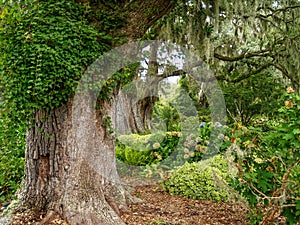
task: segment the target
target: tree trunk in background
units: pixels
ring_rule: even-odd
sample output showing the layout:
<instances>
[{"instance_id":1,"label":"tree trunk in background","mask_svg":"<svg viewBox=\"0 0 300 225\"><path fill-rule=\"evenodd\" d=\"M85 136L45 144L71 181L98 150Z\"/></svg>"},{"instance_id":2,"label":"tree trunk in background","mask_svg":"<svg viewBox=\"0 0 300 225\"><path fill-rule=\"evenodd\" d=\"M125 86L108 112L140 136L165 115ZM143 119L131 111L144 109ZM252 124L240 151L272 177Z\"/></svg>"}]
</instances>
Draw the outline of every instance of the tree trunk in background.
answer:
<instances>
[{"instance_id":1,"label":"tree trunk in background","mask_svg":"<svg viewBox=\"0 0 300 225\"><path fill-rule=\"evenodd\" d=\"M158 94L158 87L161 77L158 77L158 67L157 56L158 48L157 44L153 44L150 48L150 58L148 64L148 71L146 76L143 80L136 75L134 80L129 84L122 89L124 90L120 90L115 100L115 110L116 112L114 122L115 120L115 128L119 135L134 133L144 134L148 132L151 128L151 120L152 116L153 108L155 104L159 99Z\"/></svg>"},{"instance_id":2,"label":"tree trunk in background","mask_svg":"<svg viewBox=\"0 0 300 225\"><path fill-rule=\"evenodd\" d=\"M151 128L151 122L153 107L159 99L157 96L151 96L145 97L139 100L137 96L133 96L130 94L124 93L121 89L115 100L115 104L114 105L115 109L114 122L114 127L118 135L121 135L133 133L146 134ZM157 84L153 84L153 87L159 85Z\"/></svg>"},{"instance_id":3,"label":"tree trunk in background","mask_svg":"<svg viewBox=\"0 0 300 225\"><path fill-rule=\"evenodd\" d=\"M47 210L48 214L41 224L46 224L54 215L59 214L70 224L99 225L103 224L112 225L124 224L119 217L127 203L134 201L121 183L117 173L115 159L115 137L109 133L108 116L113 116L115 109L119 112L125 107L125 102L114 108L109 101L101 103L101 110L92 110L91 99L85 99L78 102L71 98L64 105L49 112L42 110L35 114L35 124L27 131L26 162L26 184L22 192L21 203L28 208L39 210ZM171 1L161 0L137 0L135 1L121 1L128 21L120 30L120 35L130 41L142 36L153 23L171 10ZM91 1L91 5L96 3Z\"/></svg>"},{"instance_id":4,"label":"tree trunk in background","mask_svg":"<svg viewBox=\"0 0 300 225\"><path fill-rule=\"evenodd\" d=\"M146 129L143 123L143 121L140 114L138 110L138 104L137 96L133 96L125 93L121 90L119 90L119 92L115 100L115 105L114 103L115 111L114 126L118 135L121 135L133 133L139 133L141 134L146 133Z\"/></svg>"}]
</instances>

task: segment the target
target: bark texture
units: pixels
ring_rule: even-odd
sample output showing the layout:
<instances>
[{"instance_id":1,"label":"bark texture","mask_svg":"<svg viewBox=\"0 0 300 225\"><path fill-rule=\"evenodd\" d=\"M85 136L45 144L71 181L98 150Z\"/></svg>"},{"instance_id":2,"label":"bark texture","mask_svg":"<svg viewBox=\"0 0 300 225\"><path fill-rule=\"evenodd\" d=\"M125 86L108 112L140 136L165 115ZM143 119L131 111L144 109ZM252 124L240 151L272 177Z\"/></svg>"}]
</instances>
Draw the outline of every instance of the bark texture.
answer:
<instances>
[{"instance_id":1,"label":"bark texture","mask_svg":"<svg viewBox=\"0 0 300 225\"><path fill-rule=\"evenodd\" d=\"M117 174L115 158L115 137L109 133L110 128L107 123L109 117L113 117L115 108L110 101L102 101L100 110L95 110L92 99L87 96L80 96L80 102L71 97L68 102L60 107L50 111L41 110L34 115L35 123L27 130L26 163L26 178L21 201L25 207L40 210L48 210L49 214L42 223L45 224L54 214L60 214L71 225L79 224L96 225L106 224L111 225L124 224L119 216L127 203L134 200L122 184ZM128 20L124 27L120 29L122 36L132 40L143 35L150 26L170 10L172 6L170 1L162 0L151 1L138 0L134 1L121 1L124 12L128 14ZM146 13L147 9L151 12L156 8L160 10L156 13ZM122 110L123 106L117 106L117 110Z\"/></svg>"},{"instance_id":2,"label":"bark texture","mask_svg":"<svg viewBox=\"0 0 300 225\"><path fill-rule=\"evenodd\" d=\"M143 134L147 133L151 128L151 120L152 116L153 108L155 104L159 99L158 94L158 84L163 78L158 76L158 61L157 63L158 43L153 43L150 48L150 58L149 58L147 74L143 81L136 73L135 79L121 90L120 89L115 101L115 127L117 131L120 135L132 133L136 133Z\"/></svg>"},{"instance_id":3,"label":"bark texture","mask_svg":"<svg viewBox=\"0 0 300 225\"><path fill-rule=\"evenodd\" d=\"M150 96L143 97L142 99L139 99L138 95L129 94L124 91L120 90L115 100L115 104L114 105L115 109L114 120L114 127L118 135L121 135L133 133L146 134L151 128L151 120L154 104L160 99L152 91ZM152 87L157 91L157 83L155 82Z\"/></svg>"},{"instance_id":4,"label":"bark texture","mask_svg":"<svg viewBox=\"0 0 300 225\"><path fill-rule=\"evenodd\" d=\"M35 124L27 133L26 170L26 186L24 190L24 197L23 201L27 207L50 210L51 214L58 213L71 224L123 224L119 217L122 210L126 209L126 205L134 200L123 186L118 176L116 168L114 148L115 144L113 135L109 135L108 128L102 124L104 116L110 116L112 111L109 103L103 103L102 108L105 108L105 113L95 110L91 100L84 96L80 96L83 98L79 101L71 101L67 104L55 110L49 112L41 111L36 113Z\"/></svg>"}]
</instances>

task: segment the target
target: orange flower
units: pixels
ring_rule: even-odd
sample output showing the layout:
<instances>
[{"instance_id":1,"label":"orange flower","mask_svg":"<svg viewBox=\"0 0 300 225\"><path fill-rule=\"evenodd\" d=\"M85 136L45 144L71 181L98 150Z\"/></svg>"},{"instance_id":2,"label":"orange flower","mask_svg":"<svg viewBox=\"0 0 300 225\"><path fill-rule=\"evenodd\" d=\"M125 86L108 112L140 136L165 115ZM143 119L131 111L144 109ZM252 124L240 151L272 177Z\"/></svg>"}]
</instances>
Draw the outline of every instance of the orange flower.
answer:
<instances>
[{"instance_id":1,"label":"orange flower","mask_svg":"<svg viewBox=\"0 0 300 225\"><path fill-rule=\"evenodd\" d=\"M265 169L269 172L272 172L273 170L274 169L270 166L269 166Z\"/></svg>"},{"instance_id":2,"label":"orange flower","mask_svg":"<svg viewBox=\"0 0 300 225\"><path fill-rule=\"evenodd\" d=\"M294 93L295 92L293 88L291 87L289 87L286 89L287 93L291 94L289 93Z\"/></svg>"},{"instance_id":3,"label":"orange flower","mask_svg":"<svg viewBox=\"0 0 300 225\"><path fill-rule=\"evenodd\" d=\"M292 108L294 106L293 102L289 101L285 101L285 107L288 108Z\"/></svg>"}]
</instances>

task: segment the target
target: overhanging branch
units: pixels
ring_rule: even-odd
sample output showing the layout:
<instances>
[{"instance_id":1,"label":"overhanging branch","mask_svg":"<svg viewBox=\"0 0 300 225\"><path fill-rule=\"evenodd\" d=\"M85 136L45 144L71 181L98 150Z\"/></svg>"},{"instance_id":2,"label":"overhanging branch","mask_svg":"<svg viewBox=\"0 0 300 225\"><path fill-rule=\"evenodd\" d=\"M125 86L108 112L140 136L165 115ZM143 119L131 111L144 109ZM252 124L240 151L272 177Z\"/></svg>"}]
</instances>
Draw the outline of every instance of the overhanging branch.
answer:
<instances>
[{"instance_id":1,"label":"overhanging branch","mask_svg":"<svg viewBox=\"0 0 300 225\"><path fill-rule=\"evenodd\" d=\"M134 0L127 4L126 4L123 10L124 16L127 22L125 26L121 30L121 36L125 37L129 39L134 40L140 37L159 19L168 13L174 6L173 1L169 0Z\"/></svg>"},{"instance_id":2,"label":"overhanging branch","mask_svg":"<svg viewBox=\"0 0 300 225\"><path fill-rule=\"evenodd\" d=\"M157 77L160 79L158 80L162 80L169 77L180 76L187 74L186 71L185 71L181 69L180 70L176 70L171 72L166 72L162 74L157 75Z\"/></svg>"},{"instance_id":3,"label":"overhanging branch","mask_svg":"<svg viewBox=\"0 0 300 225\"><path fill-rule=\"evenodd\" d=\"M160 79L158 80L162 80L168 77L181 76L186 74L190 71L188 71L181 69L175 70L166 68L168 69L165 70L167 71L161 74L159 74L156 76ZM189 70L193 69L194 68L201 67L206 65L203 60L199 60L195 62L188 66Z\"/></svg>"},{"instance_id":4,"label":"overhanging branch","mask_svg":"<svg viewBox=\"0 0 300 225\"><path fill-rule=\"evenodd\" d=\"M300 5L295 5L291 6L288 6L283 8L277 9L274 10L274 9L270 7L266 8L271 11L272 11L272 13L264 15L264 17L271 17L277 13L282 12L283 12L287 11L291 9L295 9L300 8ZM261 7L262 8L258 8L257 12L258 11L262 9L265 9Z\"/></svg>"},{"instance_id":5,"label":"overhanging branch","mask_svg":"<svg viewBox=\"0 0 300 225\"><path fill-rule=\"evenodd\" d=\"M297 84L297 81L295 80L294 79L283 66L278 63L272 63L272 67L273 66L277 69L282 72L282 74L288 78L292 83Z\"/></svg>"},{"instance_id":6,"label":"overhanging branch","mask_svg":"<svg viewBox=\"0 0 300 225\"><path fill-rule=\"evenodd\" d=\"M214 53L214 57L218 59L223 61L227 61L231 62L238 61L244 59L256 57L266 57L271 56L273 55L271 51L267 50L263 50L263 51L250 52L246 52L240 55L229 57L231 56L227 56L219 54L215 52Z\"/></svg>"},{"instance_id":7,"label":"overhanging branch","mask_svg":"<svg viewBox=\"0 0 300 225\"><path fill-rule=\"evenodd\" d=\"M237 83L259 73L271 66L273 65L272 63L268 63L266 64L265 64L254 70L250 71L247 73L241 75L236 78L232 79L229 78L229 79L222 75L223 76L216 76L217 80L223 80L234 83Z\"/></svg>"}]
</instances>

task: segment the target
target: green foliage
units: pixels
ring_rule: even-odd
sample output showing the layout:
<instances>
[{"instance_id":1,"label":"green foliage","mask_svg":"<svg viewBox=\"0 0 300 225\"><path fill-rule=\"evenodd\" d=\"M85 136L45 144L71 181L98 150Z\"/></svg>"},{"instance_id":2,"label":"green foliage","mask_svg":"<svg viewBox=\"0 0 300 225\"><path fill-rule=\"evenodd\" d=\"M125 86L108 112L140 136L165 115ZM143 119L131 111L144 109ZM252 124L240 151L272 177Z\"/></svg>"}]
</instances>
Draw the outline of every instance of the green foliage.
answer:
<instances>
[{"instance_id":1,"label":"green foliage","mask_svg":"<svg viewBox=\"0 0 300 225\"><path fill-rule=\"evenodd\" d=\"M241 150L243 150L243 157L237 155L237 161L240 168L240 175L239 182L236 182L236 187L248 201L250 206L254 208L252 212L252 224L256 224L262 221L272 220L275 214L285 216L288 224L295 224L295 222L300 220L300 182L299 178L300 172L300 132L299 128L300 122L300 96L294 93L292 89L288 87L288 94L284 95L286 105L280 108L280 117L279 124L271 130L267 132L252 128L247 129L241 126L237 127L237 132L234 132L236 144L240 146L235 148L237 154ZM261 211L261 205L265 206L267 210Z\"/></svg>"},{"instance_id":2,"label":"green foliage","mask_svg":"<svg viewBox=\"0 0 300 225\"><path fill-rule=\"evenodd\" d=\"M0 172L0 200L4 201L11 199L14 193L18 189L24 175L25 139L25 134L26 128L25 124L17 123L9 119L9 117L4 113L0 111Z\"/></svg>"},{"instance_id":3,"label":"green foliage","mask_svg":"<svg viewBox=\"0 0 300 225\"><path fill-rule=\"evenodd\" d=\"M248 125L252 124L254 119L259 116L276 116L280 103L280 98L283 93L283 85L279 78L276 79L274 74L267 71L251 76L246 79L237 82L219 81L226 103L227 110L229 111L229 116L230 122L241 121L244 125ZM200 117L203 121L209 120L208 116L210 112L209 111L208 103L205 95L199 98L199 92L200 86L195 81L188 77L185 77L180 79L181 88L187 92L194 103ZM190 106L185 108L191 108ZM234 75L238 76L239 74Z\"/></svg>"},{"instance_id":4,"label":"green foliage","mask_svg":"<svg viewBox=\"0 0 300 225\"><path fill-rule=\"evenodd\" d=\"M228 190L226 187L226 183L230 181L230 175L228 172L228 165L225 159L220 155L218 155L210 159L199 162L187 163L181 167L172 174L169 179L165 180L163 185L165 190L167 190L170 194L175 195L180 195L188 197L194 199L205 199L215 201L223 201L228 199Z\"/></svg>"},{"instance_id":5,"label":"green foliage","mask_svg":"<svg viewBox=\"0 0 300 225\"><path fill-rule=\"evenodd\" d=\"M156 163L168 157L174 150L178 144L181 133L173 131L175 132L167 132L163 134L158 134L140 135L136 134L126 135L122 135L118 137L116 149L116 157L120 160L130 165L134 165L138 166Z\"/></svg>"},{"instance_id":6,"label":"green foliage","mask_svg":"<svg viewBox=\"0 0 300 225\"><path fill-rule=\"evenodd\" d=\"M202 122L199 127L197 132L189 134L188 136L184 138L180 146L184 153L183 158L188 160L189 163L201 161L203 157L208 158L220 152L224 152L230 145L229 137L225 135L229 127L223 125L218 122L215 123L211 122ZM211 132L214 128L216 132Z\"/></svg>"},{"instance_id":7,"label":"green foliage","mask_svg":"<svg viewBox=\"0 0 300 225\"><path fill-rule=\"evenodd\" d=\"M252 76L247 79L235 83L227 82L220 82L223 92L226 103L227 110L230 112L230 118L233 120L242 122L244 125L248 125L252 122L255 117L264 115L265 116L273 116L277 114L277 110L280 106L280 99L283 93L283 85L279 82L269 73L265 72L266 73L260 73Z\"/></svg>"},{"instance_id":8,"label":"green foliage","mask_svg":"<svg viewBox=\"0 0 300 225\"><path fill-rule=\"evenodd\" d=\"M130 135L125 135L119 136L117 140L116 151L116 158L120 160L131 165L144 165L154 159L151 155L151 151L149 148L149 144L147 145L144 144L149 142L150 135L143 135L134 134Z\"/></svg>"},{"instance_id":9,"label":"green foliage","mask_svg":"<svg viewBox=\"0 0 300 225\"><path fill-rule=\"evenodd\" d=\"M101 34L89 24L85 17L86 8L72 1L51 1L33 1L23 6L17 4L13 6L8 5L5 7L6 12L1 19L0 39L1 59L1 68L0 87L5 97L5 106L17 117L21 116L26 118L31 115L31 112L42 108L51 109L59 106L65 103L75 90L77 82L81 77L83 71L103 52L110 47L101 40Z\"/></svg>"},{"instance_id":10,"label":"green foliage","mask_svg":"<svg viewBox=\"0 0 300 225\"><path fill-rule=\"evenodd\" d=\"M199 82L196 81L192 78L186 75L185 75L180 78L178 83L180 84L179 92L176 97L176 102L178 102L180 106L179 109L185 116L195 116L195 110L197 110L199 115L209 115L210 113L207 102L206 96L204 94L199 100L198 96L200 89ZM186 97L184 96L188 95L190 101L187 101ZM190 104L193 103L193 105Z\"/></svg>"}]
</instances>

